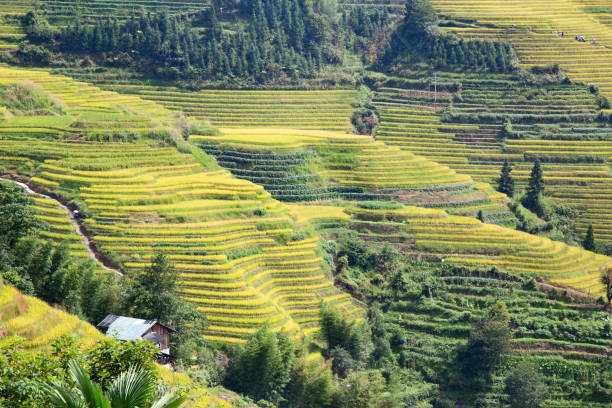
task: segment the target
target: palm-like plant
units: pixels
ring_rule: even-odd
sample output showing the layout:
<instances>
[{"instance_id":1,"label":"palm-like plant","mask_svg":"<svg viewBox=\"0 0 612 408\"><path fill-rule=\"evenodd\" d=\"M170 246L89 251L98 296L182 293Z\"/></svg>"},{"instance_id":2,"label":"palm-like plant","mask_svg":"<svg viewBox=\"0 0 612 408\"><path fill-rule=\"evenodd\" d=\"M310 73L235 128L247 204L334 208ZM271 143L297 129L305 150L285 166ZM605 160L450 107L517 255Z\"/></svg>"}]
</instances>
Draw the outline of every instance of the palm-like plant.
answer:
<instances>
[{"instance_id":1,"label":"palm-like plant","mask_svg":"<svg viewBox=\"0 0 612 408\"><path fill-rule=\"evenodd\" d=\"M78 392L55 382L41 386L56 408L179 408L186 399L171 393L167 393L151 404L150 401L153 397L156 390L155 379L148 371L133 367L123 373L113 381L107 392L103 392L100 386L91 380L83 368L73 360L69 364L70 373L77 386Z\"/></svg>"}]
</instances>

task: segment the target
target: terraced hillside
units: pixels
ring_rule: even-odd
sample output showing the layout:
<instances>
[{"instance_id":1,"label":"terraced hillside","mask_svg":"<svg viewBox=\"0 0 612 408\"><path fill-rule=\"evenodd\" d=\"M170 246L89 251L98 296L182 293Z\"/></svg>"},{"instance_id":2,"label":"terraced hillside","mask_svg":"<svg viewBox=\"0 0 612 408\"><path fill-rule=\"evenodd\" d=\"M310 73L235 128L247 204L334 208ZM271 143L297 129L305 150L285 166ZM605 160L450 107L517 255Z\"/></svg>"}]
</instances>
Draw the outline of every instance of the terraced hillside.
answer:
<instances>
[{"instance_id":1,"label":"terraced hillside","mask_svg":"<svg viewBox=\"0 0 612 408\"><path fill-rule=\"evenodd\" d=\"M225 170L206 170L201 163L209 163L204 155L185 146L187 154L153 140L144 139L133 143L101 143L84 141L97 129L98 122L87 123L81 136L63 129L59 137L68 136L72 141L46 141L47 135L39 136L38 129L49 129L47 121L64 116L20 116L4 121L4 139L0 141L0 165L5 172L31 176L32 185L43 187L80 204L83 213L88 215L87 228L98 248L114 257L117 264L126 270L139 270L145 266L155 251L165 251L183 274L183 295L198 303L211 324L206 335L211 340L240 341L262 323L269 320L275 329L283 328L296 335L307 335L317 330L320 298L324 298L351 313L359 314L348 296L341 294L333 288L326 268L317 251L318 239L308 231L295 228L289 209L272 198L263 188L233 177ZM19 83L24 80L42 80L36 84L54 96L61 97L68 116L88 117L98 109L110 111L110 135L102 135L107 139L131 126L130 118L146 119L145 111L172 119L170 114L153 103L129 96L122 96L46 74L41 71L5 69L2 83ZM21 128L9 125L16 120L24 120L29 126ZM143 121L142 134L149 134ZM27 139L33 134L41 137Z\"/></svg>"},{"instance_id":2,"label":"terraced hillside","mask_svg":"<svg viewBox=\"0 0 612 408\"><path fill-rule=\"evenodd\" d=\"M533 1L515 0L489 0L476 2L465 0L431 0L434 6L440 13L471 23L466 27L455 27L450 30L466 36L478 38L500 38L509 40L515 48L522 64L529 65L540 65L558 63L567 71L572 80L597 85L606 96L612 97L612 73L610 66L612 59L612 52L609 47L612 43L612 27L605 18L610 14L604 10L609 6L609 2L596 0L537 0ZM575 36L584 36L587 42L577 42ZM565 35L559 36L560 31ZM604 11L599 13L592 11Z\"/></svg>"},{"instance_id":3,"label":"terraced hillside","mask_svg":"<svg viewBox=\"0 0 612 408\"><path fill-rule=\"evenodd\" d=\"M27 338L29 347L33 349L47 349L61 335L73 334L84 341L85 346L90 346L103 336L96 328L74 316L53 308L41 300L28 296L23 295L15 289L9 286L0 284L0 344L8 340L12 334Z\"/></svg>"},{"instance_id":4,"label":"terraced hillside","mask_svg":"<svg viewBox=\"0 0 612 408\"><path fill-rule=\"evenodd\" d=\"M67 208L61 206L57 201L47 198L34 195L33 198L35 202L34 208L38 213L36 217L46 222L49 226L49 230L38 232L39 236L45 239L49 239L57 243L67 242L69 246L71 256L83 259L91 259L95 260L83 239L76 229L77 228L69 213ZM101 264L96 263L96 271L102 273L107 273L110 271L104 268Z\"/></svg>"},{"instance_id":5,"label":"terraced hillside","mask_svg":"<svg viewBox=\"0 0 612 408\"><path fill-rule=\"evenodd\" d=\"M408 85L403 88L381 87L374 98L381 121L376 135L377 139L448 166L481 182L494 183L499 174L503 160L508 159L514 166L513 174L519 187L524 187L534 160L543 160L547 194L575 207L581 212L576 228L578 232L584 233L588 224L593 224L598 240L612 240L610 189L612 185L610 166L612 155L612 129L604 122L597 122L599 109L596 96L585 87L565 84L529 85L507 76L478 77L442 74L440 80L444 84L461 83L461 90L457 92L443 92L437 95L426 90L414 89ZM507 118L512 124L512 134L501 135L502 124ZM432 101L437 96L436 108Z\"/></svg>"},{"instance_id":6,"label":"terraced hillside","mask_svg":"<svg viewBox=\"0 0 612 408\"><path fill-rule=\"evenodd\" d=\"M24 38L25 34L22 29L18 18L22 15L26 14L29 9L30 11L32 2L29 0L2 0L0 3L0 51L10 51L18 49L18 42Z\"/></svg>"},{"instance_id":7,"label":"terraced hillside","mask_svg":"<svg viewBox=\"0 0 612 408\"><path fill-rule=\"evenodd\" d=\"M448 367L449 362L455 359L454 351L466 343L474 322L483 316L483 311L500 301L507 305L513 335L507 365L512 367L523 361L536 366L546 379L547 391L543 407L559 408L564 407L603 408L609 406L609 394L597 386L611 379L612 372L604 369L612 347L607 313L591 307L558 292L540 290L520 275L506 273L493 269L459 267L423 262L412 262L403 275L409 289L395 290L390 282L360 287L364 292L386 297L388 302L385 318L385 330L406 341L397 347L396 356L427 375ZM494 376L490 389L482 390L476 398L494 401L504 398L504 374L499 373ZM429 296L423 296L419 278L426 271L428 286L433 288ZM479 406L469 401L466 406Z\"/></svg>"},{"instance_id":8,"label":"terraced hillside","mask_svg":"<svg viewBox=\"0 0 612 408\"><path fill-rule=\"evenodd\" d=\"M41 89L51 98L56 98L62 111L56 115L16 116L7 116L4 110L0 111L0 137L31 137L60 139L66 137L84 136L91 140L127 140L143 136L162 136L171 133L176 115L154 103L131 96L103 90L85 83L74 81L67 77L52 74L42 70L24 70L0 66L0 85L8 86L15 85Z\"/></svg>"},{"instance_id":9,"label":"terraced hillside","mask_svg":"<svg viewBox=\"0 0 612 408\"><path fill-rule=\"evenodd\" d=\"M185 296L199 305L211 324L206 333L210 340L236 341L253 332L256 326L270 319L274 328L283 328L292 333L311 333L318 328L318 308L320 297L353 311L349 296L340 294L333 289L322 260L317 254L317 239L308 233L296 231L286 207L270 198L262 188L234 178L224 171L204 171L191 155L180 153L169 147L156 147L147 143L127 144L107 144L16 141L0 141L0 149L5 156L17 155L34 160L44 159L39 176L32 178L32 182L82 200L88 213L87 228L100 249L115 256L118 263L127 270L139 270L148 264L153 251L165 251L182 274L182 291Z\"/></svg>"},{"instance_id":10,"label":"terraced hillside","mask_svg":"<svg viewBox=\"0 0 612 408\"><path fill-rule=\"evenodd\" d=\"M425 206L446 208L455 213L475 216L480 208L490 215L496 214L498 222L512 222L512 216L501 202L502 197L483 184L474 184L470 178L430 161L374 140L370 136L345 133L352 128L349 119L357 96L355 91L334 90L328 91L215 91L185 92L174 89L137 86L121 86L114 88L156 101L171 109L179 110L197 119L206 120L219 127L220 133L204 135L192 134L189 139L208 153L217 157L217 161L235 175L261 185L277 199L285 201L302 201L343 198L348 200L393 199Z\"/></svg>"},{"instance_id":11,"label":"terraced hillside","mask_svg":"<svg viewBox=\"0 0 612 408\"><path fill-rule=\"evenodd\" d=\"M419 259L436 259L445 263L475 267L485 266L494 267L506 272L536 277L541 275L552 282L581 290L595 297L603 295L604 288L600 281L601 272L612 267L612 258L561 243L500 226L483 223L472 218L450 215L440 210L398 205L396 209L372 209L365 205L358 204L345 210L352 218L348 221L339 222L360 233L364 239L371 241L388 242L398 247L405 253ZM319 214L314 221L322 226L335 225L324 216ZM325 209L318 209L317 213L325 215ZM329 211L330 217L334 212L333 207ZM334 233L332 228L326 233Z\"/></svg>"}]
</instances>

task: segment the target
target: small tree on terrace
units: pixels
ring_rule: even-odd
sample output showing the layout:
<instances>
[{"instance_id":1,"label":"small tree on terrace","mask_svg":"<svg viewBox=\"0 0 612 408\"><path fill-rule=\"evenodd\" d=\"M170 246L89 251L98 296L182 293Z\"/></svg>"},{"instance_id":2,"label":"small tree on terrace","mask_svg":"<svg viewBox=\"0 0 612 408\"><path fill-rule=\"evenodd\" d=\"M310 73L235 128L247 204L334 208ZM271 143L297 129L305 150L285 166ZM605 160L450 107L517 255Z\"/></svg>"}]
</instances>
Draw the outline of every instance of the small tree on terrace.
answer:
<instances>
[{"instance_id":1,"label":"small tree on terrace","mask_svg":"<svg viewBox=\"0 0 612 408\"><path fill-rule=\"evenodd\" d=\"M532 169L529 180L526 194L523 200L523 205L527 208L535 213L540 217L544 214L544 209L541 196L544 192L545 186L544 187L543 171L539 160L536 160Z\"/></svg>"},{"instance_id":2,"label":"small tree on terrace","mask_svg":"<svg viewBox=\"0 0 612 408\"><path fill-rule=\"evenodd\" d=\"M44 222L35 217L35 211L33 208L34 201L23 188L15 185L7 181L0 181L0 221L0 243L12 248L19 239L37 229L45 229L49 226Z\"/></svg>"},{"instance_id":3,"label":"small tree on terrace","mask_svg":"<svg viewBox=\"0 0 612 408\"><path fill-rule=\"evenodd\" d=\"M502 362L510 350L510 343L512 336L510 325L510 317L505 303L498 302L488 308L484 315L470 333L467 346L459 353L459 357L462 364L462 370L466 377L475 380L489 380L496 365Z\"/></svg>"},{"instance_id":4,"label":"small tree on terrace","mask_svg":"<svg viewBox=\"0 0 612 408\"><path fill-rule=\"evenodd\" d=\"M511 372L505 380L505 391L509 397L509 401L512 407L521 408L539 408L546 398L546 388L543 377L534 366L526 363L521 363L514 369Z\"/></svg>"},{"instance_id":5,"label":"small tree on terrace","mask_svg":"<svg viewBox=\"0 0 612 408\"><path fill-rule=\"evenodd\" d=\"M428 0L406 0L406 14L404 18L404 25L408 34L419 36L424 34L427 27L435 24L437 20L437 15L435 11Z\"/></svg>"},{"instance_id":6,"label":"small tree on terrace","mask_svg":"<svg viewBox=\"0 0 612 408\"><path fill-rule=\"evenodd\" d=\"M601 281L604 286L605 284L606 290L606 295L608 304L609 306L612 302L612 267L608 267L603 273L601 277Z\"/></svg>"},{"instance_id":7,"label":"small tree on terrace","mask_svg":"<svg viewBox=\"0 0 612 408\"><path fill-rule=\"evenodd\" d=\"M583 248L590 251L594 251L596 246L595 243L594 232L592 224L589 224L587 230L583 243Z\"/></svg>"},{"instance_id":8,"label":"small tree on terrace","mask_svg":"<svg viewBox=\"0 0 612 408\"><path fill-rule=\"evenodd\" d=\"M512 198L514 194L514 190L515 186L513 177L511 176L512 168L509 163L507 159L505 159L502 167L499 179L497 180L498 186L497 191L505 194Z\"/></svg>"}]
</instances>

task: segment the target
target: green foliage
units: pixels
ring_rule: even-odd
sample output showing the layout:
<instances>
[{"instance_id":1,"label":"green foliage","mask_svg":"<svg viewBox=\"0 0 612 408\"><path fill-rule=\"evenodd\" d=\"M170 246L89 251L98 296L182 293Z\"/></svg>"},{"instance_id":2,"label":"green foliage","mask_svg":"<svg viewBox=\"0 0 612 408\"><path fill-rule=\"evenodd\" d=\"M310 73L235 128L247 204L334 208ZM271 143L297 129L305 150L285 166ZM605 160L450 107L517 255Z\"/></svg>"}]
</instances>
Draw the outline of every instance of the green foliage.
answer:
<instances>
[{"instance_id":1,"label":"green foliage","mask_svg":"<svg viewBox=\"0 0 612 408\"><path fill-rule=\"evenodd\" d=\"M370 371L363 371L351 373L347 378L340 383L338 391L334 396L331 406L334 408L384 408L398 408L403 406L399 395L394 395L386 391L386 384L385 380L379 371L374 370Z\"/></svg>"},{"instance_id":2,"label":"green foliage","mask_svg":"<svg viewBox=\"0 0 612 408\"><path fill-rule=\"evenodd\" d=\"M144 268L144 271L137 274L132 278L128 291L128 295L125 301L130 310L130 315L137 316L142 319L153 320L167 323L171 318L176 308L176 305L179 300L177 294L177 280L179 277L179 272L171 265L166 256L162 253L156 253L151 260L151 265Z\"/></svg>"},{"instance_id":3,"label":"green foliage","mask_svg":"<svg viewBox=\"0 0 612 408\"><path fill-rule=\"evenodd\" d=\"M47 400L38 385L38 381L45 381L55 378L65 378L60 369L60 364L56 356L48 353L34 353L27 350L24 339L13 337L4 340L0 347L0 406L10 408L19 408L24 407L33 408L44 407Z\"/></svg>"},{"instance_id":4,"label":"green foliage","mask_svg":"<svg viewBox=\"0 0 612 408\"><path fill-rule=\"evenodd\" d=\"M52 405L58 408L72 408L80 406L86 406L90 408L109 408L113 407L134 408L179 408L186 399L168 392L157 399L156 379L151 371L135 366L130 367L127 371L122 372L110 385L107 392L103 392L102 387L90 379L85 370L75 361L69 362L69 368L72 379L76 385L77 392L58 382L52 382L48 384L43 384L41 388L50 400Z\"/></svg>"},{"instance_id":5,"label":"green foliage","mask_svg":"<svg viewBox=\"0 0 612 408\"><path fill-rule=\"evenodd\" d=\"M308 362L307 358L301 357L295 360L291 374L291 379L287 386L284 405L291 408L319 408L328 407L331 401L334 391L334 385L329 367L325 364L321 364L317 361Z\"/></svg>"},{"instance_id":6,"label":"green foliage","mask_svg":"<svg viewBox=\"0 0 612 408\"><path fill-rule=\"evenodd\" d=\"M539 408L547 397L547 390L545 385L543 376L538 372L536 367L526 363L521 363L511 371L504 381L505 385L505 391L508 395L511 406L517 408Z\"/></svg>"},{"instance_id":7,"label":"green foliage","mask_svg":"<svg viewBox=\"0 0 612 408\"><path fill-rule=\"evenodd\" d=\"M502 167L500 176L497 181L498 186L496 190L507 195L511 198L514 196L514 190L515 186L513 177L511 176L512 168L509 163L507 159L505 159Z\"/></svg>"},{"instance_id":8,"label":"green foliage","mask_svg":"<svg viewBox=\"0 0 612 408\"><path fill-rule=\"evenodd\" d=\"M59 102L47 94L40 88L32 83L25 82L18 84L0 85L0 106L5 106L13 115L54 115L61 114L63 108Z\"/></svg>"},{"instance_id":9,"label":"green foliage","mask_svg":"<svg viewBox=\"0 0 612 408\"><path fill-rule=\"evenodd\" d=\"M474 380L489 380L496 365L503 362L510 350L510 344L512 336L512 332L509 325L510 319L506 305L502 302L497 302L488 308L484 315L475 326L470 333L466 348L460 352L459 357L462 367L462 371L465 375Z\"/></svg>"},{"instance_id":10,"label":"green foliage","mask_svg":"<svg viewBox=\"0 0 612 408\"><path fill-rule=\"evenodd\" d=\"M163 253L155 253L151 261L151 265L144 268L144 271L130 278L128 283L123 283L125 295L122 301L124 312L128 315L149 320L155 320L171 326L177 333L171 337L171 347L176 357L196 364L203 356L199 354L206 345L201 334L206 325L205 317L196 309L195 305L182 299L178 291L177 281L179 277L179 273Z\"/></svg>"},{"instance_id":11,"label":"green foliage","mask_svg":"<svg viewBox=\"0 0 612 408\"><path fill-rule=\"evenodd\" d=\"M328 353L332 350L338 347L347 351L355 361L361 361L365 359L367 355L366 342L364 335L364 327L360 327L344 318L338 310L322 302L320 311L321 321L321 335L327 342L327 349Z\"/></svg>"},{"instance_id":12,"label":"green foliage","mask_svg":"<svg viewBox=\"0 0 612 408\"><path fill-rule=\"evenodd\" d=\"M244 346L237 346L233 351L233 356L225 381L230 388L248 395L256 400L263 399L277 403L281 400L281 396L290 380L290 375L292 371L294 362L294 346L288 338L282 333L274 334L267 324L258 329Z\"/></svg>"},{"instance_id":13,"label":"green foliage","mask_svg":"<svg viewBox=\"0 0 612 408\"><path fill-rule=\"evenodd\" d=\"M441 32L436 24L437 16L428 0L406 0L406 14L403 21L390 36L388 41L381 50L378 61L379 67L387 69L392 68L400 69L404 65L418 64L423 61L435 68L442 68L459 67L470 70L484 70L492 72L509 72L514 70L516 57L511 47L507 43L463 39L450 34Z\"/></svg>"},{"instance_id":14,"label":"green foliage","mask_svg":"<svg viewBox=\"0 0 612 408\"><path fill-rule=\"evenodd\" d=\"M227 1L215 1L208 10L190 15L170 15L167 10L156 13L134 13L126 20L120 21L115 18L97 19L91 24L86 24L79 15L61 30L48 30L49 25L44 19L35 15L23 20L23 24L29 40L55 52L88 54L100 64L127 67L168 80L181 80L197 87L202 80L246 80L250 82L272 82L309 77L326 65L340 65L343 61L344 43L333 43L333 33L337 30L335 1L319 0L308 2L275 0L271 1L250 0L241 2ZM232 28L231 32L222 28L221 19L227 19Z\"/></svg>"},{"instance_id":15,"label":"green foliage","mask_svg":"<svg viewBox=\"0 0 612 408\"><path fill-rule=\"evenodd\" d=\"M17 242L21 238L33 232L38 229L43 229L47 227L46 223L41 221L36 218L32 205L34 201L23 188L7 181L0 181L0 219L3 221L0 224L0 243L12 248Z\"/></svg>"},{"instance_id":16,"label":"green foliage","mask_svg":"<svg viewBox=\"0 0 612 408\"><path fill-rule=\"evenodd\" d=\"M594 251L596 248L595 240L594 236L594 232L592 224L589 224L586 232L585 237L582 243L583 244L583 248L590 251Z\"/></svg>"},{"instance_id":17,"label":"green foliage","mask_svg":"<svg viewBox=\"0 0 612 408\"><path fill-rule=\"evenodd\" d=\"M404 207L402 203L397 202L393 201L360 201L355 204L357 207L366 209L379 210L387 210L400 209Z\"/></svg>"},{"instance_id":18,"label":"green foliage","mask_svg":"<svg viewBox=\"0 0 612 408\"><path fill-rule=\"evenodd\" d=\"M29 66L45 66L49 65L52 61L52 55L51 51L43 46L39 45L22 42L19 46L18 50L16 54L22 64Z\"/></svg>"},{"instance_id":19,"label":"green foliage","mask_svg":"<svg viewBox=\"0 0 612 408\"><path fill-rule=\"evenodd\" d=\"M407 33L414 35L423 35L429 27L435 25L437 21L437 15L429 0L407 0L405 5L406 13L404 17L404 23L408 29Z\"/></svg>"},{"instance_id":20,"label":"green foliage","mask_svg":"<svg viewBox=\"0 0 612 408\"><path fill-rule=\"evenodd\" d=\"M98 384L105 390L109 388L114 380L131 367L136 366L147 372L154 378L156 371L154 360L160 351L151 342L140 340L129 342L125 342L110 338L104 338L96 343L84 356L87 363L91 379Z\"/></svg>"},{"instance_id":21,"label":"green foliage","mask_svg":"<svg viewBox=\"0 0 612 408\"><path fill-rule=\"evenodd\" d=\"M142 371L154 383L157 370L152 360L157 354L157 350L150 342L124 342L108 338L101 340L90 350L83 352L81 343L72 336L61 336L50 347L51 351L32 351L23 339L16 337L5 338L0 345L0 406L10 408L47 408L53 405L49 395L41 383L56 384L67 390L76 382L70 375L71 362L83 362L91 377L104 384L102 388L107 388L132 366L142 367Z\"/></svg>"},{"instance_id":22,"label":"green foliage","mask_svg":"<svg viewBox=\"0 0 612 408\"><path fill-rule=\"evenodd\" d=\"M531 172L526 193L522 200L522 204L541 218L544 214L544 206L542 202L542 196L544 192L545 186L544 187L543 171L539 160L536 160L532 169Z\"/></svg>"},{"instance_id":23,"label":"green foliage","mask_svg":"<svg viewBox=\"0 0 612 408\"><path fill-rule=\"evenodd\" d=\"M477 214L477 219L482 222L484 222L484 215L482 210L479 210Z\"/></svg>"}]
</instances>

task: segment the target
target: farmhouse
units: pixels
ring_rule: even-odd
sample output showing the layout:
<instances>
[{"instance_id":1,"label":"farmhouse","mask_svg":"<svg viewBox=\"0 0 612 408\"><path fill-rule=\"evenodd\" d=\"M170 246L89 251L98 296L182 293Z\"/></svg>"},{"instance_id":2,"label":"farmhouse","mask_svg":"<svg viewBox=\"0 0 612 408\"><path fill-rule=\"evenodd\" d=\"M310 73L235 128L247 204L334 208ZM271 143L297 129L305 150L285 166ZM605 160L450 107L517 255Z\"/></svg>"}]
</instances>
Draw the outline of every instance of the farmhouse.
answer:
<instances>
[{"instance_id":1,"label":"farmhouse","mask_svg":"<svg viewBox=\"0 0 612 408\"><path fill-rule=\"evenodd\" d=\"M157 360L161 364L167 364L172 362L172 356L170 353L170 336L176 331L158 322L151 320L147 320L109 314L96 326L108 336L123 341L131 341L141 339L154 343L156 347L160 349L160 353Z\"/></svg>"}]
</instances>

